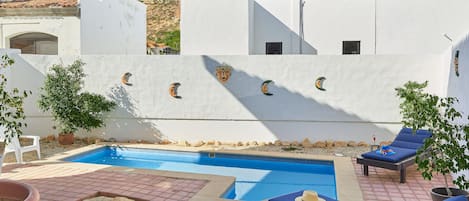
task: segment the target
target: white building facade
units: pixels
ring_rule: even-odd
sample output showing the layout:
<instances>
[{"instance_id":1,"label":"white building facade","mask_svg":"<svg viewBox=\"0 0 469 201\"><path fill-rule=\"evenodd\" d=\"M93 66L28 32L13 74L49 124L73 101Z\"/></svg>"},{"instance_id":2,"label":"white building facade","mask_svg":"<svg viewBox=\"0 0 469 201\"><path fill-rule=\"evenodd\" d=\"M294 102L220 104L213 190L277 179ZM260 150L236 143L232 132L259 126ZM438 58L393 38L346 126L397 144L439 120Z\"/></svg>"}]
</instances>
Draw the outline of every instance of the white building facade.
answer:
<instances>
[{"instance_id":1,"label":"white building facade","mask_svg":"<svg viewBox=\"0 0 469 201\"><path fill-rule=\"evenodd\" d=\"M132 55L137 54L141 55L146 53L146 5L136 0L125 0L119 1L109 0L95 1L97 0L63 1L51 0L47 3L33 0L29 1L8 1L0 4L0 48L14 48L19 49L25 54L57 54L61 55L114 54Z\"/></svg>"},{"instance_id":2,"label":"white building facade","mask_svg":"<svg viewBox=\"0 0 469 201\"><path fill-rule=\"evenodd\" d=\"M223 55L272 54L317 54L322 55L363 54L367 55L378 54L441 54L451 45L451 41L461 37L469 31L468 13L469 1L461 0L442 1L437 0L339 0L267 0L181 0L181 53L186 55L209 54Z\"/></svg>"}]
</instances>

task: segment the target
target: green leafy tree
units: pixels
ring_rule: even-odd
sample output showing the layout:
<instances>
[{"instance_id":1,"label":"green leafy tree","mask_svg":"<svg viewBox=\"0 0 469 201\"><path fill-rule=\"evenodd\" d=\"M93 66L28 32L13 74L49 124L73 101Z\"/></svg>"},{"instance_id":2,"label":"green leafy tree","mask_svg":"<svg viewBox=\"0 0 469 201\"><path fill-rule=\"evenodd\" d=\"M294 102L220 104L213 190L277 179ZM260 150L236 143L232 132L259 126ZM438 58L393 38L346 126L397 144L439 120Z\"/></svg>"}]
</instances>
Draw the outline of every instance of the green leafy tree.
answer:
<instances>
[{"instance_id":1,"label":"green leafy tree","mask_svg":"<svg viewBox=\"0 0 469 201\"><path fill-rule=\"evenodd\" d=\"M5 135L5 142L9 143L12 137L18 136L22 134L22 127L26 127L28 125L23 122L25 118L24 110L23 105L24 99L28 97L31 93L31 91L21 91L16 88L9 90L7 88L7 77L3 72L9 68L14 64L14 60L6 55L1 56L0 71L0 124L6 128Z\"/></svg>"},{"instance_id":2,"label":"green leafy tree","mask_svg":"<svg viewBox=\"0 0 469 201\"><path fill-rule=\"evenodd\" d=\"M462 118L462 114L454 108L454 104L458 102L457 98L453 97L446 97L444 98L424 92L425 88L429 82L420 83L408 81L402 88L396 88L397 95L402 101L400 105L401 113L403 117L402 122L404 126L409 127L415 130L424 128L429 129L432 133L432 137L426 140L423 146L417 152L417 156L416 161L418 165L418 170L421 171L423 177L428 180L432 180L434 172L445 176L445 186L450 197L452 193L449 189L449 185L445 175L462 171L469 171L469 158L467 155L469 144L469 126L459 123ZM465 189L469 188L469 183L465 175L460 175L452 181L460 188Z\"/></svg>"},{"instance_id":3,"label":"green leafy tree","mask_svg":"<svg viewBox=\"0 0 469 201\"><path fill-rule=\"evenodd\" d=\"M106 100L103 96L86 92L82 92L83 80L85 76L82 68L84 64L82 61L78 60L66 67L59 65L53 65L51 69L51 73L47 74L41 96L39 100L39 107L44 111L50 111L54 119L59 125L60 133L73 133L79 129L84 129L89 131L93 128L96 128L104 126L104 113L109 112L115 107L115 103L111 101Z\"/></svg>"},{"instance_id":4,"label":"green leafy tree","mask_svg":"<svg viewBox=\"0 0 469 201\"><path fill-rule=\"evenodd\" d=\"M180 51L180 30L173 30L175 31L164 32L162 35L162 37L158 38L157 43L163 43L172 48L172 49L176 51Z\"/></svg>"}]
</instances>

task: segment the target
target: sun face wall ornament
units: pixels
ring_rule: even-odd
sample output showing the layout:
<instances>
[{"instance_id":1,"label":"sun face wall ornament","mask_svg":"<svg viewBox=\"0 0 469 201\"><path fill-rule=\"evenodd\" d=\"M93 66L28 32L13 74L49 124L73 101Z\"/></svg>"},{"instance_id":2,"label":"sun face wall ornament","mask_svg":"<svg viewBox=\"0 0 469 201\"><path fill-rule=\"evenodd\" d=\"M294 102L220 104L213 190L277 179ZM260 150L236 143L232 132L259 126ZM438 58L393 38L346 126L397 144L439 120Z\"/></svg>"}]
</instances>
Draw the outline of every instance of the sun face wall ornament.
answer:
<instances>
[{"instance_id":1,"label":"sun face wall ornament","mask_svg":"<svg viewBox=\"0 0 469 201\"><path fill-rule=\"evenodd\" d=\"M320 77L318 78L317 78L315 82L315 86L318 90L325 91L327 90L324 88L323 89L323 84L326 79L325 77Z\"/></svg>"},{"instance_id":2,"label":"sun face wall ornament","mask_svg":"<svg viewBox=\"0 0 469 201\"><path fill-rule=\"evenodd\" d=\"M129 79L132 75L131 73L127 72L125 74L121 76L121 83L128 86L132 86L134 84L129 83Z\"/></svg>"},{"instance_id":3,"label":"sun face wall ornament","mask_svg":"<svg viewBox=\"0 0 469 201\"><path fill-rule=\"evenodd\" d=\"M219 81L223 84L224 84L228 81L231 76L232 71L232 67L226 64L222 64L222 65L216 67L216 76Z\"/></svg>"},{"instance_id":4,"label":"sun face wall ornament","mask_svg":"<svg viewBox=\"0 0 469 201\"><path fill-rule=\"evenodd\" d=\"M269 92L269 90L268 86L271 82L272 83L274 82L271 80L267 80L263 82L261 86L261 90L264 95L268 96L272 96L273 94Z\"/></svg>"},{"instance_id":5,"label":"sun face wall ornament","mask_svg":"<svg viewBox=\"0 0 469 201\"><path fill-rule=\"evenodd\" d=\"M181 99L182 97L178 95L177 89L181 84L177 82L176 83L172 83L169 88L169 92L170 96L171 96L177 99Z\"/></svg>"},{"instance_id":6,"label":"sun face wall ornament","mask_svg":"<svg viewBox=\"0 0 469 201\"><path fill-rule=\"evenodd\" d=\"M456 76L459 77L459 52L461 51L457 50L455 53L454 60L454 65Z\"/></svg>"}]
</instances>

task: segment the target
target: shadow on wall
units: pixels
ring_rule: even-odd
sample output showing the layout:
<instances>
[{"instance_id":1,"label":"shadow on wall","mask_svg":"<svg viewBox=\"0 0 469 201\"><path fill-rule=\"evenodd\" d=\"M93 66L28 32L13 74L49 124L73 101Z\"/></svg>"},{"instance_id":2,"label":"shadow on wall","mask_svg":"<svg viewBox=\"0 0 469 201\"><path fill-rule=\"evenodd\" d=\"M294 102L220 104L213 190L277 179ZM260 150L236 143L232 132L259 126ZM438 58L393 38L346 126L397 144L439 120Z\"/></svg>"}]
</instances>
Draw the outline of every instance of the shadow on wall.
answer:
<instances>
[{"instance_id":1,"label":"shadow on wall","mask_svg":"<svg viewBox=\"0 0 469 201\"><path fill-rule=\"evenodd\" d=\"M124 87L116 85L110 89L108 96L111 100L115 102L117 106L111 116L115 118L109 118L107 124L106 130L112 133L112 137L121 140L144 140L154 142L159 142L163 139L163 135L161 133L156 127L157 127L155 123L149 120L145 120L145 118L141 118L137 116L137 109L135 106L133 101ZM135 135L140 137L145 135L144 139L135 139ZM139 131L138 135L134 132ZM115 132L111 132L114 130Z\"/></svg>"},{"instance_id":2,"label":"shadow on wall","mask_svg":"<svg viewBox=\"0 0 469 201\"><path fill-rule=\"evenodd\" d=\"M54 122L52 118L49 113L43 113L38 107L38 100L40 96L41 91L41 87L44 85L45 75L41 72L35 68L18 54L10 55L15 61L10 76L9 81L12 86L17 88L21 90L29 90L33 93L27 97L24 101L24 111L25 109L27 127L23 129L23 133L28 135L28 134L44 136L49 135L54 135L58 134L58 130L53 130ZM47 57L42 57L43 61L47 61Z\"/></svg>"},{"instance_id":3,"label":"shadow on wall","mask_svg":"<svg viewBox=\"0 0 469 201\"><path fill-rule=\"evenodd\" d=\"M117 106L113 112L109 114L106 123L106 127L93 129L91 133L81 130L77 134L81 136L87 136L92 135L106 139L113 138L121 140L144 140L154 142L158 142L162 139L162 135L153 122L136 116L136 108L124 87L117 85L109 89L108 98L116 102ZM46 136L52 134L57 135L59 131L52 128L55 124L49 113L44 113L38 109L38 102L41 92L41 88L44 84L45 74L34 67L26 60L19 55L11 55L15 62L10 75L9 84L20 89L30 90L34 93L25 99L24 106L26 114L26 121L28 125L24 130L24 134L30 134L42 136ZM50 56L37 56L39 64L44 64L43 68L47 69L55 62L62 62L59 60L50 59ZM139 131L138 135L134 131Z\"/></svg>"},{"instance_id":4,"label":"shadow on wall","mask_svg":"<svg viewBox=\"0 0 469 201\"><path fill-rule=\"evenodd\" d=\"M393 138L389 130L383 129L372 123L357 116L318 102L313 99L279 86L274 83L269 85L269 91L275 95L267 96L261 93L260 86L265 80L248 74L233 67L232 73L228 82L223 86L251 113L278 139L285 140L302 140L305 138L312 140L325 140L330 139L353 140L358 141L371 139L372 134L376 134L377 139L388 140ZM203 60L206 70L217 79L215 73L216 67L222 65L223 62L219 62L208 56L203 56ZM313 84L311 84L312 90L316 90Z\"/></svg>"},{"instance_id":5,"label":"shadow on wall","mask_svg":"<svg viewBox=\"0 0 469 201\"><path fill-rule=\"evenodd\" d=\"M288 26L283 23L276 17L257 2L254 2L254 35L255 33L254 42L255 54L266 54L265 42L282 42L283 48L283 54L299 54L299 45L301 41L302 49L303 54L317 54L317 50L310 44L304 40L301 40L300 36Z\"/></svg>"}]
</instances>

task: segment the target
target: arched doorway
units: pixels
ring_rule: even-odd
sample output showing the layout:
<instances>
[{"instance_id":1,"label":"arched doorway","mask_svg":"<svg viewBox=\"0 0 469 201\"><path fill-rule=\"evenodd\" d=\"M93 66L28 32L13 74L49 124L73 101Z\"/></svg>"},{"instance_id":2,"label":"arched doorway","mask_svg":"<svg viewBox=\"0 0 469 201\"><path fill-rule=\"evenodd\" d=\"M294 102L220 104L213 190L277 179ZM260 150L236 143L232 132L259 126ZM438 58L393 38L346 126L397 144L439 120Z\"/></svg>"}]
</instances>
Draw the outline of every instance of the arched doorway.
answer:
<instances>
[{"instance_id":1,"label":"arched doorway","mask_svg":"<svg viewBox=\"0 0 469 201\"><path fill-rule=\"evenodd\" d=\"M54 55L58 55L58 38L55 36L42 33L34 32L32 33L27 33L23 34L10 38L10 48L20 49L22 54L31 54Z\"/></svg>"}]
</instances>

